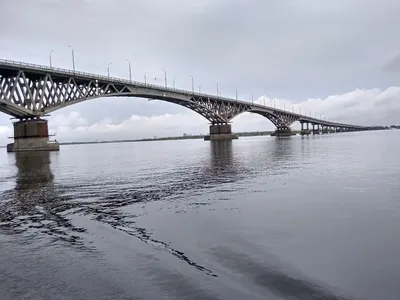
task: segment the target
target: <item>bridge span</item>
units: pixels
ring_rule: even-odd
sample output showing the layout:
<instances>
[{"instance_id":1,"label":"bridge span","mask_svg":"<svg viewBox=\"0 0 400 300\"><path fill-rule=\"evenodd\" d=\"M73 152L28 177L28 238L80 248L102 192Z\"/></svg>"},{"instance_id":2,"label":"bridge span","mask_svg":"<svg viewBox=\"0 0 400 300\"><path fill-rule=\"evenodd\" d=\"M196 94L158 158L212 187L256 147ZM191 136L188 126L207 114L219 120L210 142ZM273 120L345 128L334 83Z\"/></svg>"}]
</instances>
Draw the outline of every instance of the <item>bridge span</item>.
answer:
<instances>
[{"instance_id":1,"label":"bridge span","mask_svg":"<svg viewBox=\"0 0 400 300\"><path fill-rule=\"evenodd\" d=\"M238 137L231 131L231 123L233 118L244 112L256 113L269 119L276 127L275 136L285 136L292 135L291 126L295 121L300 121L302 129L301 134L314 134L331 132L368 130L368 127L324 120L293 112L250 102L208 94L156 85L106 76L14 61L0 59L0 111L18 119L14 124L14 143L8 145L7 151L50 150L59 150L58 143L49 143L49 138L47 121L42 118L61 108L88 100L103 97L136 97L160 100L181 105L198 113L210 122L210 134L206 136L204 140L225 139L233 139Z\"/></svg>"}]
</instances>

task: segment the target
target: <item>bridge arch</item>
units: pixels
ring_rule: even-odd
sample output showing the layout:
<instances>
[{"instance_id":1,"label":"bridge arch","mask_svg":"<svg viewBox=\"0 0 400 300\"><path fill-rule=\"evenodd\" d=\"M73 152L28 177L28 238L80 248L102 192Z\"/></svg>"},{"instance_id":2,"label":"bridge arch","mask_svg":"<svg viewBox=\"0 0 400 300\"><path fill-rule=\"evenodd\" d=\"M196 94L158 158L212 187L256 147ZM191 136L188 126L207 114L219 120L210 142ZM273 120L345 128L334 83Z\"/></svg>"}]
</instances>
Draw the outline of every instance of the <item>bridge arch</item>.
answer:
<instances>
[{"instance_id":1,"label":"bridge arch","mask_svg":"<svg viewBox=\"0 0 400 300\"><path fill-rule=\"evenodd\" d=\"M260 115L266 118L279 130L290 130L291 125L296 121L298 120L298 118L289 113L274 111L276 110L270 110L266 109L262 110L255 108L250 108L247 110L245 110L230 118L229 121L231 121L238 116L246 112Z\"/></svg>"},{"instance_id":2,"label":"bridge arch","mask_svg":"<svg viewBox=\"0 0 400 300\"><path fill-rule=\"evenodd\" d=\"M119 97L140 98L147 99L158 100L166 102L171 103L185 107L197 113L206 119L211 123L216 124L222 123L226 123L225 119L224 119L212 110L209 108L199 104L191 97L187 97L186 99L178 98L165 97L157 95L151 94L133 93L113 94L112 93L105 95L96 95L79 99L76 99L64 102L51 106L43 107L40 113L41 115L45 115L58 110L62 108L90 100L95 99L104 98Z\"/></svg>"}]
</instances>

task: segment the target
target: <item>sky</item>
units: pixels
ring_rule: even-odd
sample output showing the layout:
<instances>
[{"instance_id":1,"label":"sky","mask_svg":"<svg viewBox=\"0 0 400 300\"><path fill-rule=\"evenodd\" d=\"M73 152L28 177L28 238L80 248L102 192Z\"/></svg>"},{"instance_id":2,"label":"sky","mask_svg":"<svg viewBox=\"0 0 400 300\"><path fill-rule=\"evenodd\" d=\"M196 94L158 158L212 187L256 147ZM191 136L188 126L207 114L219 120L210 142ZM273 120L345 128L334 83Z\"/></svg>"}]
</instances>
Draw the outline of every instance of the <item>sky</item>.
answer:
<instances>
[{"instance_id":1,"label":"sky","mask_svg":"<svg viewBox=\"0 0 400 300\"><path fill-rule=\"evenodd\" d=\"M111 76L125 78L129 76L127 59L131 62L133 80L143 81L146 73L148 82L164 85L164 70L166 69L168 85L172 86L174 78L177 87L191 90L191 75L197 90L201 84L201 91L215 94L217 83L223 96L234 97L237 87L239 99L269 104L275 102L277 106L303 111L332 120L365 125L383 125L400 124L400 36L397 31L400 26L400 0L339 0L335 1L297 0L110 0L0 0L0 58L49 65L49 52L53 50L52 57L53 66L72 69L71 45L74 49L76 70L106 75L109 62ZM166 102L135 98L100 98L67 107L53 113L48 117L50 130L59 141L73 141L135 138L207 133L209 124L207 120L186 108ZM267 118L245 112L233 120L233 131L271 130L275 127ZM0 145L5 144L12 133L12 124L9 115L0 114Z\"/></svg>"}]
</instances>

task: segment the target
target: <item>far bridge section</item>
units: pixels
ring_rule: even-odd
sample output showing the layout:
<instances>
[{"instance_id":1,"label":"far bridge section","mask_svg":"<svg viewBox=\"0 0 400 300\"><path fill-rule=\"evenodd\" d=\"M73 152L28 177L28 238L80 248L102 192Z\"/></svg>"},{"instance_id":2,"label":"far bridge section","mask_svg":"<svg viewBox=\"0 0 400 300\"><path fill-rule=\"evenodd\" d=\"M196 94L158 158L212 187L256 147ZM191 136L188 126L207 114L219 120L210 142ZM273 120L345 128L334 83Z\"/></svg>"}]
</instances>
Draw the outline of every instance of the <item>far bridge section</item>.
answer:
<instances>
[{"instance_id":1,"label":"far bridge section","mask_svg":"<svg viewBox=\"0 0 400 300\"><path fill-rule=\"evenodd\" d=\"M183 106L200 114L210 122L210 134L205 136L204 140L233 139L238 137L232 132L231 123L233 118L244 112L256 113L269 119L276 127L275 136L292 136L291 125L298 120L302 126L302 134L319 133L331 132L367 130L367 127L328 121L267 106L214 95L185 90L166 87L134 81L38 65L8 60L0 60L0 111L12 116L19 120L14 125L14 143L8 145L7 150L11 152L18 151L41 150L59 150L58 143L49 142L49 138L47 121L41 118L64 107L88 100L103 97L135 97L161 100Z\"/></svg>"}]
</instances>

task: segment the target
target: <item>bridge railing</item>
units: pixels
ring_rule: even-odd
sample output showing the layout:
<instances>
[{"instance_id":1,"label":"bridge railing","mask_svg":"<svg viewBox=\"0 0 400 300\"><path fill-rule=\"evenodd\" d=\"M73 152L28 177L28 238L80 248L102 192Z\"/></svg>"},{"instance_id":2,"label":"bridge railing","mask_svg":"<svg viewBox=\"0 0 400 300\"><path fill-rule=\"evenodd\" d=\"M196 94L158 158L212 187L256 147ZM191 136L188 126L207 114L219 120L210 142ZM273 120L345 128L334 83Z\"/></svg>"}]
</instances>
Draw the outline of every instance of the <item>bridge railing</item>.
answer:
<instances>
[{"instance_id":1,"label":"bridge railing","mask_svg":"<svg viewBox=\"0 0 400 300\"><path fill-rule=\"evenodd\" d=\"M101 75L85 72L53 67L29 63L11 60L0 59L0 64L7 65L13 67L23 67L33 69L37 69L49 72L58 72L66 75L79 76L89 79L101 80L130 85L134 85L140 87L150 88L161 91L169 91L183 94L222 100L225 101L233 101L247 105L251 105L258 108L269 109L283 113L287 113L298 116L305 121L320 123L331 126L352 127L363 127L353 125L327 121L296 113L259 104L253 102L233 99L216 95L214 95L185 90L172 87L158 85L120 78Z\"/></svg>"},{"instance_id":2,"label":"bridge railing","mask_svg":"<svg viewBox=\"0 0 400 300\"><path fill-rule=\"evenodd\" d=\"M41 70L51 72L57 72L62 73L66 75L80 76L87 77L93 79L111 81L122 83L130 85L134 85L154 88L162 91L163 90L174 91L186 94L192 95L192 94L215 97L214 95L207 95L209 94L191 92L187 90L180 89L166 86L157 85L149 83L144 83L139 81L131 80L115 77L101 75L85 72L53 67L17 61L0 59L0 63L6 65L13 66L17 66ZM225 98L227 100L231 100L233 99ZM218 97L222 99L224 97Z\"/></svg>"}]
</instances>

